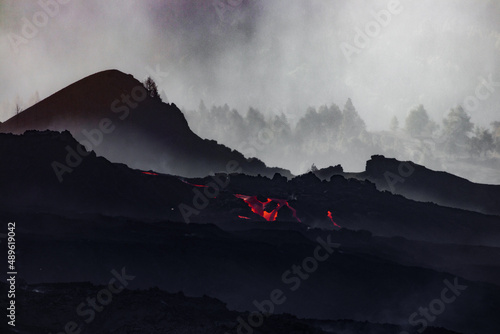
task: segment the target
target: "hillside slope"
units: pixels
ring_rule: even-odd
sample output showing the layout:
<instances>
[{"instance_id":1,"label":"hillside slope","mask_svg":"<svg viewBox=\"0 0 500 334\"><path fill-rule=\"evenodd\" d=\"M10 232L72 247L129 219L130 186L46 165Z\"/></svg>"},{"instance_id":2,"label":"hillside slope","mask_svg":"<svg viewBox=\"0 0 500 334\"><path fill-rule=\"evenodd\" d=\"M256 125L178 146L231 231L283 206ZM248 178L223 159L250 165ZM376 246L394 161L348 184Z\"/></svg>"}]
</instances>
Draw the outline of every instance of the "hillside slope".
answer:
<instances>
[{"instance_id":1,"label":"hillside slope","mask_svg":"<svg viewBox=\"0 0 500 334\"><path fill-rule=\"evenodd\" d=\"M387 158L381 155L374 155L367 161L365 171L360 173L347 173L339 166L320 169L313 173L322 180L328 180L335 175L341 175L347 178L352 178L360 180L367 180L376 184L377 188L382 191L386 190L413 200L425 202L433 202L443 206L479 212L487 214L500 215L500 185L473 183L468 180L446 172L433 170L409 161L401 161L391 158Z\"/></svg>"},{"instance_id":2,"label":"hillside slope","mask_svg":"<svg viewBox=\"0 0 500 334\"><path fill-rule=\"evenodd\" d=\"M149 95L142 83L131 76L116 70L108 70L91 75L78 81L52 95L13 117L0 125L0 132L20 134L28 130L53 130L58 131L69 130L76 139L98 155L103 156L111 161L125 163L130 167L186 176L202 176L228 169L228 163L235 164L244 172L253 175L259 174L272 176L277 172L289 177L291 172L278 168L267 168L263 162L257 159L247 159L240 153L210 140L203 140L191 131L182 112L173 104L167 104Z\"/></svg>"}]
</instances>

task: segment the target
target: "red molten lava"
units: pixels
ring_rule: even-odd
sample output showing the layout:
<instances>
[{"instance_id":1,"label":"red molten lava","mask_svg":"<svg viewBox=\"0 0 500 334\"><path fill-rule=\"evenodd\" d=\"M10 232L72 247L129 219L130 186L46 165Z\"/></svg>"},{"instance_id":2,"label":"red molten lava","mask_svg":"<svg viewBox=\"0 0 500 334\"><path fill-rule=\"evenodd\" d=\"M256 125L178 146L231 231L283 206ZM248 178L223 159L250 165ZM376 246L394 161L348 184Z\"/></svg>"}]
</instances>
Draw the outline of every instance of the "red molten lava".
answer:
<instances>
[{"instance_id":1,"label":"red molten lava","mask_svg":"<svg viewBox=\"0 0 500 334\"><path fill-rule=\"evenodd\" d=\"M291 210L295 219L299 222L302 221L297 217L295 209L291 207L287 201L283 199L269 198L264 202L259 201L256 196L250 196L238 194L234 194L235 197L239 198L244 200L252 210L255 213L262 217L268 221L275 221L277 217L279 209L286 206ZM277 206L270 212L266 211L265 209L267 205L274 202Z\"/></svg>"},{"instance_id":2,"label":"red molten lava","mask_svg":"<svg viewBox=\"0 0 500 334\"><path fill-rule=\"evenodd\" d=\"M330 211L329 210L327 215L328 217L332 222L335 227L337 227L341 228L341 226L340 226L334 222L332 216L332 212Z\"/></svg>"},{"instance_id":3,"label":"red molten lava","mask_svg":"<svg viewBox=\"0 0 500 334\"><path fill-rule=\"evenodd\" d=\"M193 184L186 181L182 179L179 179L183 182L189 185L196 187L203 188L207 187L209 186L203 185Z\"/></svg>"},{"instance_id":4,"label":"red molten lava","mask_svg":"<svg viewBox=\"0 0 500 334\"><path fill-rule=\"evenodd\" d=\"M250 220L251 218L244 216L238 215L238 218L243 219L245 219Z\"/></svg>"},{"instance_id":5,"label":"red molten lava","mask_svg":"<svg viewBox=\"0 0 500 334\"><path fill-rule=\"evenodd\" d=\"M142 172L143 174L157 176L158 174L157 173L147 172Z\"/></svg>"}]
</instances>

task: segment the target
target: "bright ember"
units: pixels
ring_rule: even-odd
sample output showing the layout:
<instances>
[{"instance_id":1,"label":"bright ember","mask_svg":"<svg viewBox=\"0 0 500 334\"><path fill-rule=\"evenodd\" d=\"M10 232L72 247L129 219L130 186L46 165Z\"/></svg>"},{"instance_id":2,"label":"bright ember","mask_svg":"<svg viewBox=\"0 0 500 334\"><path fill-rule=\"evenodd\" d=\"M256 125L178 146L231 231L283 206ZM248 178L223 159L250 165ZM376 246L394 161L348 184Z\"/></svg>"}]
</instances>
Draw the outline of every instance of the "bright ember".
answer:
<instances>
[{"instance_id":1,"label":"bright ember","mask_svg":"<svg viewBox=\"0 0 500 334\"><path fill-rule=\"evenodd\" d=\"M332 212L330 211L329 210L327 215L328 217L331 221L335 227L337 227L341 228L341 226L340 226L334 222L332 216Z\"/></svg>"},{"instance_id":2,"label":"bright ember","mask_svg":"<svg viewBox=\"0 0 500 334\"><path fill-rule=\"evenodd\" d=\"M275 221L277 217L279 209L285 206L288 206L292 212L295 219L299 222L302 221L297 217L295 209L289 205L287 201L283 199L269 198L264 202L259 201L256 196L250 196L238 194L234 194L234 196L241 199L245 201L252 210L255 213L262 217L268 221ZM276 203L276 207L270 212L265 210L267 206L273 202Z\"/></svg>"}]
</instances>

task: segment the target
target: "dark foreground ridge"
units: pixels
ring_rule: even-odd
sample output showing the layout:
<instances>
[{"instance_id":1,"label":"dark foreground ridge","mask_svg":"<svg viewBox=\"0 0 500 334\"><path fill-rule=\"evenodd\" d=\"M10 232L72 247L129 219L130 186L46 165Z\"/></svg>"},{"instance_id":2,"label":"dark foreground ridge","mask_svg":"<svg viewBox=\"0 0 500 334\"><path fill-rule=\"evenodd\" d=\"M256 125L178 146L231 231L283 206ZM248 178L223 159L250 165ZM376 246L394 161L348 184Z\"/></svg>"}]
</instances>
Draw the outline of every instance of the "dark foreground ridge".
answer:
<instances>
[{"instance_id":1,"label":"dark foreground ridge","mask_svg":"<svg viewBox=\"0 0 500 334\"><path fill-rule=\"evenodd\" d=\"M15 216L19 251L18 302L19 324L44 326L82 319L74 311L88 297L96 297L102 288L82 287L71 282L87 282L106 286L114 276L113 270L126 277L127 289L147 289L155 287L171 292L183 291L188 296L200 297L207 295L221 300L229 310L257 312L256 303L270 310L269 301L273 291L279 290L279 302L273 306L275 314L289 313L300 318L329 320L350 319L363 322L396 324L414 333L423 327L442 327L461 333L498 333L500 286L480 281L488 275L488 270L498 270L498 248L439 245L396 238L373 237L367 232L355 232L344 229L337 231L301 228L297 225L276 222L254 223L249 226L240 225L238 231L228 231L209 224L188 224L165 221L154 223L99 216L81 216L72 219L53 215L21 215ZM122 293L113 294L113 300L95 318L107 328L132 322L141 328L141 321L160 322L159 327L186 322L193 313L192 325L207 324L203 319L218 319L217 310L224 314L224 306L208 299L177 300L154 290L147 292L133 292L121 303ZM418 308L428 308L431 303L445 309L432 312L433 321L422 322L425 317ZM32 293L26 301L23 296L21 278L32 286ZM186 315L178 323L175 317L163 318L175 310ZM322 260L317 262L315 271L311 261L318 247ZM472 280L464 278L468 271L484 274ZM328 246L339 244L329 256ZM226 321L236 322L236 318L223 316ZM99 299L104 301L109 299L102 292ZM55 282L69 283L64 285L46 285ZM400 333L387 329L379 333ZM115 288L120 288L121 282L115 280ZM138 315L128 317L134 308ZM184 308L185 303L191 304L192 310ZM408 322L413 313L413 323Z\"/></svg>"},{"instance_id":2,"label":"dark foreground ridge","mask_svg":"<svg viewBox=\"0 0 500 334\"><path fill-rule=\"evenodd\" d=\"M186 296L182 293L168 293L157 288L152 288L145 290L132 290L126 289L113 297L109 305L98 305L103 308L101 312L90 312L92 306L88 305L82 309L84 316L79 317L74 310L88 299L97 296L107 286L98 286L87 283L66 283L64 284L46 284L26 286L19 290L18 298L22 303L22 310L15 331L2 325L6 333L55 333L64 332L65 327L73 323L84 333L102 334L107 333L145 333L152 334L175 333L203 333L224 334L249 333L254 330L248 323L249 313L229 311L225 304L216 299L205 296L195 298ZM395 325L385 324L378 324L348 320L323 321L302 319L286 314L265 316L265 321L255 329L255 333L297 333L318 334L338 332L364 334L399 334L404 328ZM459 334L442 328L428 327L425 333L434 334ZM0 283L0 293L3 299L7 292L6 284Z\"/></svg>"}]
</instances>

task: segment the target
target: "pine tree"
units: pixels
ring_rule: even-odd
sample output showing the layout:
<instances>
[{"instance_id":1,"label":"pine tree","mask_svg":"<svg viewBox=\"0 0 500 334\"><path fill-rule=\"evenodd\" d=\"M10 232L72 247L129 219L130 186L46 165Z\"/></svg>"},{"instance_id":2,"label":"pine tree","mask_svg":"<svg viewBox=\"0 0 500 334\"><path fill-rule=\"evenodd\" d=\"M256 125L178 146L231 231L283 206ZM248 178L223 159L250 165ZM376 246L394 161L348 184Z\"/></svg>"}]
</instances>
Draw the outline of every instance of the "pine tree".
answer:
<instances>
[{"instance_id":1,"label":"pine tree","mask_svg":"<svg viewBox=\"0 0 500 334\"><path fill-rule=\"evenodd\" d=\"M423 105L419 105L411 109L405 121L405 127L408 133L413 137L418 136L422 136L427 134L429 128L429 124L430 120L426 110Z\"/></svg>"},{"instance_id":2,"label":"pine tree","mask_svg":"<svg viewBox=\"0 0 500 334\"><path fill-rule=\"evenodd\" d=\"M148 77L144 82L143 84L147 91L149 96L153 98L160 98L159 95L157 86L153 79L150 77Z\"/></svg>"},{"instance_id":3,"label":"pine tree","mask_svg":"<svg viewBox=\"0 0 500 334\"><path fill-rule=\"evenodd\" d=\"M364 122L359 115L352 103L349 97L343 109L342 117L342 121L340 129L341 133L341 138L344 140L348 140L352 138L356 138L360 136L364 132L366 131L366 126Z\"/></svg>"},{"instance_id":4,"label":"pine tree","mask_svg":"<svg viewBox=\"0 0 500 334\"><path fill-rule=\"evenodd\" d=\"M447 116L443 121L443 133L446 143L446 149L451 153L459 153L460 149L466 147L469 141L468 134L473 130L474 124L470 121L470 117L464 110L461 106L451 109Z\"/></svg>"}]
</instances>

